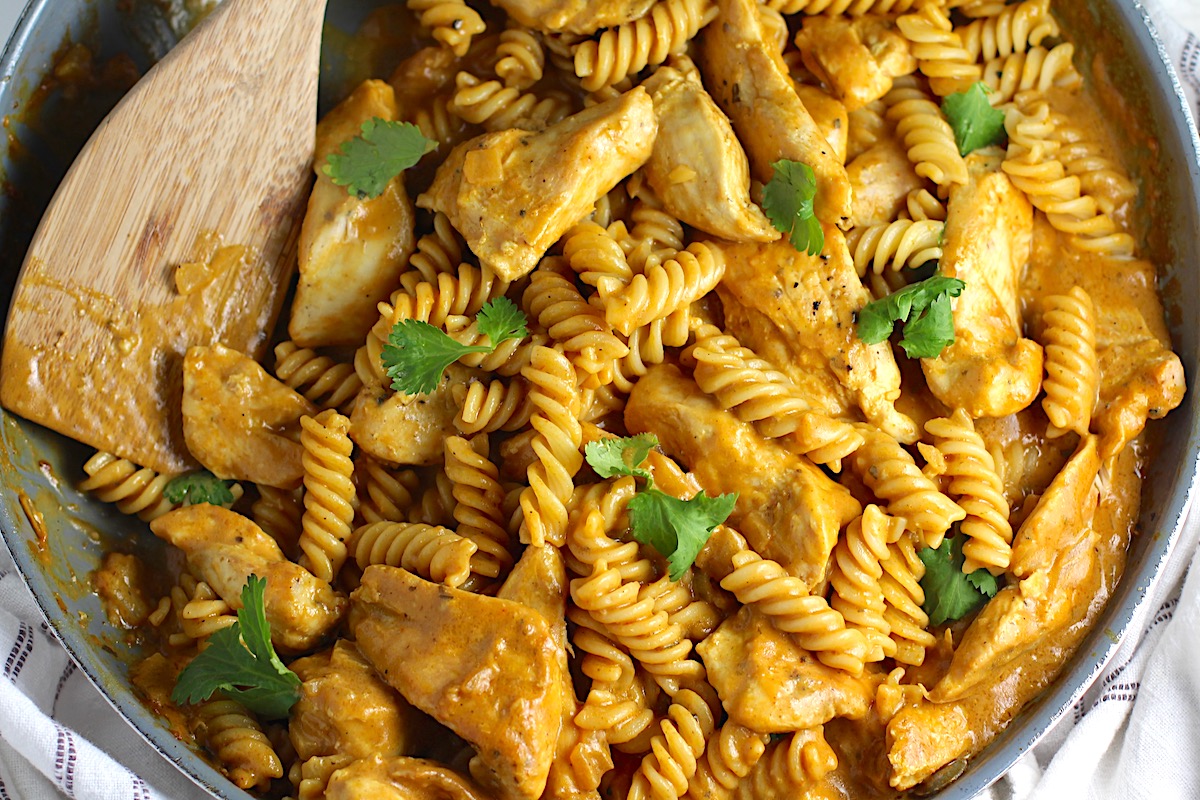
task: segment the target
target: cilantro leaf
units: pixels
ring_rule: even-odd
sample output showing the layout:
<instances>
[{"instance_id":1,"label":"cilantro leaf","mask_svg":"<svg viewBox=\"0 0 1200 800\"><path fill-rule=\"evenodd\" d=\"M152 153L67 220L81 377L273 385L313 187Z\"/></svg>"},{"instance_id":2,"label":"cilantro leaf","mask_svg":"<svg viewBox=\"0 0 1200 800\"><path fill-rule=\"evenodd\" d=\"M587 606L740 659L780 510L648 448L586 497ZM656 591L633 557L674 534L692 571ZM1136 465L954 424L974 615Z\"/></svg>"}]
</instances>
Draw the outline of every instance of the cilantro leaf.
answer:
<instances>
[{"instance_id":1,"label":"cilantro leaf","mask_svg":"<svg viewBox=\"0 0 1200 800\"><path fill-rule=\"evenodd\" d=\"M202 702L218 691L239 702L260 716L271 719L283 718L299 698L300 678L286 667L275 652L270 639L270 628L265 616L264 595L266 580L251 574L242 590L242 608L237 611L238 622L211 635L208 647L199 654L179 673L171 697L176 704L192 704Z\"/></svg>"},{"instance_id":2,"label":"cilantro leaf","mask_svg":"<svg viewBox=\"0 0 1200 800\"><path fill-rule=\"evenodd\" d=\"M937 358L944 348L954 343L955 338L953 317L949 294L938 294L924 311L912 317L904 328L904 336L899 343L910 358Z\"/></svg>"},{"instance_id":3,"label":"cilantro leaf","mask_svg":"<svg viewBox=\"0 0 1200 800\"><path fill-rule=\"evenodd\" d=\"M703 490L689 500L681 500L651 487L640 492L631 499L628 506L632 534L635 540L653 547L667 558L669 578L674 581L679 580L691 566L716 526L725 521L733 510L737 497L736 492L709 498Z\"/></svg>"},{"instance_id":4,"label":"cilantro leaf","mask_svg":"<svg viewBox=\"0 0 1200 800\"><path fill-rule=\"evenodd\" d=\"M379 196L393 178L419 161L423 155L437 148L437 143L424 137L417 126L407 123L389 121L376 117L362 123L361 135L343 143L339 152L330 154L323 171L336 184L344 187L361 199L371 199Z\"/></svg>"},{"instance_id":5,"label":"cilantro leaf","mask_svg":"<svg viewBox=\"0 0 1200 800\"><path fill-rule=\"evenodd\" d=\"M400 321L395 324L380 355L381 361L395 391L411 394L427 394L435 390L445 369L464 355L472 353L492 353L499 343L509 339L524 338L527 334L524 314L508 298L498 297L483 306L477 316L477 329L491 338L491 345L464 345L430 323L409 319Z\"/></svg>"},{"instance_id":6,"label":"cilantro leaf","mask_svg":"<svg viewBox=\"0 0 1200 800\"><path fill-rule=\"evenodd\" d=\"M219 479L208 470L200 470L177 476L169 481L163 490L163 495L169 501L176 504L195 505L201 504L224 505L232 504L235 499L230 487L230 482Z\"/></svg>"},{"instance_id":7,"label":"cilantro leaf","mask_svg":"<svg viewBox=\"0 0 1200 800\"><path fill-rule=\"evenodd\" d=\"M625 475L643 478L652 482L651 473L646 469L640 467L652 449L658 445L657 437L652 434L640 434L630 437L607 439L590 442L585 447L585 457L588 463L602 479L620 475Z\"/></svg>"},{"instance_id":8,"label":"cilantro leaf","mask_svg":"<svg viewBox=\"0 0 1200 800\"><path fill-rule=\"evenodd\" d=\"M525 314L507 297L500 296L490 301L481 308L476 318L478 331L488 336L492 344L492 350L507 339L522 339L528 335Z\"/></svg>"},{"instance_id":9,"label":"cilantro leaf","mask_svg":"<svg viewBox=\"0 0 1200 800\"><path fill-rule=\"evenodd\" d=\"M794 249L813 255L819 254L824 246L824 232L814 213L814 201L817 189L815 175L811 167L801 162L782 159L773 164L774 174L763 190L763 210L776 229L789 236Z\"/></svg>"},{"instance_id":10,"label":"cilantro leaf","mask_svg":"<svg viewBox=\"0 0 1200 800\"><path fill-rule=\"evenodd\" d=\"M886 297L870 302L858 312L856 325L858 338L869 345L884 342L891 334L896 322L906 323L901 344L910 358L937 358L943 348L954 342L953 317L949 299L960 295L966 284L961 280L936 274L930 278L910 285Z\"/></svg>"},{"instance_id":11,"label":"cilantro leaf","mask_svg":"<svg viewBox=\"0 0 1200 800\"><path fill-rule=\"evenodd\" d=\"M1000 587L997 578L986 569L978 569L966 575L967 580L982 594L989 598L994 597L997 593Z\"/></svg>"},{"instance_id":12,"label":"cilantro leaf","mask_svg":"<svg viewBox=\"0 0 1200 800\"><path fill-rule=\"evenodd\" d=\"M960 154L964 156L980 148L999 142L1005 133L1004 111L992 106L986 96L993 92L984 82L976 82L965 91L951 94L943 100L942 110L954 131Z\"/></svg>"},{"instance_id":13,"label":"cilantro leaf","mask_svg":"<svg viewBox=\"0 0 1200 800\"><path fill-rule=\"evenodd\" d=\"M963 535L947 537L938 548L925 548L917 554L927 570L919 582L925 594L925 601L922 608L929 616L931 624L938 625L961 618L983 605L998 589L997 580L985 569L976 570L968 575L961 572L965 558L962 553Z\"/></svg>"}]
</instances>

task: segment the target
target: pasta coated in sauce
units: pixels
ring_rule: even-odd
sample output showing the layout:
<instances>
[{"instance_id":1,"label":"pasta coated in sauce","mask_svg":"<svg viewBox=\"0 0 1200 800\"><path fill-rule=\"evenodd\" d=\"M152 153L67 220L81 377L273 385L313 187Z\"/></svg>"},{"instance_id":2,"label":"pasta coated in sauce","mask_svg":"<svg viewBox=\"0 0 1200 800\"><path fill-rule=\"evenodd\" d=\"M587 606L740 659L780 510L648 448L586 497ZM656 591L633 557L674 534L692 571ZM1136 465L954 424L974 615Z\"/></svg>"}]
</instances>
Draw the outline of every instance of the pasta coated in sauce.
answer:
<instances>
[{"instance_id":1,"label":"pasta coated in sauce","mask_svg":"<svg viewBox=\"0 0 1200 800\"><path fill-rule=\"evenodd\" d=\"M1163 322L1152 265L1138 259L1130 209L1137 191L1090 105L1048 0L1011 4L889 0L498 2L499 11L456 0L408 0L407 7L430 38L390 79L367 81L320 122L315 186L300 242L300 287L269 371L220 346L188 354L183 413L191 453L220 478L238 480L233 507L180 507L163 497L164 477L103 452L88 461L83 488L148 522L187 557L171 591L139 612L176 669L232 623L247 576L267 577L266 610L276 646L303 681L289 719L263 720L221 696L186 710L197 740L238 786L294 798L677 798L898 796L978 751L1055 676L1105 599L1136 520L1142 427L1180 404L1184 380ZM676 581L659 551L632 538L630 504L640 486L631 476L601 479L583 457L586 444L640 432L658 437L646 464L658 489L680 499L737 492L735 510ZM868 302L915 282L932 264L967 284L954 306L955 341L937 357L912 361L889 342L867 345L856 335L857 314ZM394 324L420 319L467 346L489 341L475 316L500 296L524 311L529 335L459 359L426 395L397 393L380 360ZM413 122L438 145L421 168L395 178L377 199L356 197L322 175L322 162L372 117ZM800 252L763 216L761 187L782 157L811 165L824 247ZM968 572L996 578L995 596L960 619L931 624L926 557L954 542ZM963 156L939 100L981 81L1004 116L1007 141Z\"/></svg>"}]
</instances>

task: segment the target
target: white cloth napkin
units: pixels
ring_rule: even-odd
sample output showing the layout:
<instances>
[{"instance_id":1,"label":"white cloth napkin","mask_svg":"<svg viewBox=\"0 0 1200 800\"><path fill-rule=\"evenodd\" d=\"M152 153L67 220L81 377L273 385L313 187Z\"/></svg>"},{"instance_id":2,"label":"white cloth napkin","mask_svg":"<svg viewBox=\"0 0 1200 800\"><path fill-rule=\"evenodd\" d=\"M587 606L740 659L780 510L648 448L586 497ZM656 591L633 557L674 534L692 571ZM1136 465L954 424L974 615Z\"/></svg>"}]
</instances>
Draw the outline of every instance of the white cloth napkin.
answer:
<instances>
[{"instance_id":1,"label":"white cloth napkin","mask_svg":"<svg viewBox=\"0 0 1200 800\"><path fill-rule=\"evenodd\" d=\"M991 800L1165 800L1200 797L1200 600L1200 568L1187 569L1200 561L1194 554L1200 531L1200 516L1192 513L1183 538L1150 599L1102 676L1038 747L981 797ZM149 747L108 704L79 671L50 634L4 547L0 549L0 800L43 800L65 796L82 800L202 800L210 796ZM1200 116L1200 36L1200 0L1146 0L1149 11L1180 74L1194 114Z\"/></svg>"}]
</instances>

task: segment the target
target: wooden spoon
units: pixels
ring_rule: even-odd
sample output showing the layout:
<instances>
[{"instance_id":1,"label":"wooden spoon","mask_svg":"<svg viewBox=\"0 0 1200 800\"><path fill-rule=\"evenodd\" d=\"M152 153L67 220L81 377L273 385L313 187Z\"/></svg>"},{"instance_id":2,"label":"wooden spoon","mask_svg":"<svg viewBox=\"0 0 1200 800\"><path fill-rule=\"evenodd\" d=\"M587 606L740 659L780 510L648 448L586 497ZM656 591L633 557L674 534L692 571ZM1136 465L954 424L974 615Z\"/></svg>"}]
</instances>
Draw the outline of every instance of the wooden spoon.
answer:
<instances>
[{"instance_id":1,"label":"wooden spoon","mask_svg":"<svg viewBox=\"0 0 1200 800\"><path fill-rule=\"evenodd\" d=\"M101 124L67 174L41 222L25 260L11 305L0 368L0 402L13 412L79 440L161 472L176 473L195 466L181 437L182 358L189 346L219 342L258 358L266 345L294 265L294 244L311 176L321 36L326 0L227 0L143 78Z\"/></svg>"}]
</instances>

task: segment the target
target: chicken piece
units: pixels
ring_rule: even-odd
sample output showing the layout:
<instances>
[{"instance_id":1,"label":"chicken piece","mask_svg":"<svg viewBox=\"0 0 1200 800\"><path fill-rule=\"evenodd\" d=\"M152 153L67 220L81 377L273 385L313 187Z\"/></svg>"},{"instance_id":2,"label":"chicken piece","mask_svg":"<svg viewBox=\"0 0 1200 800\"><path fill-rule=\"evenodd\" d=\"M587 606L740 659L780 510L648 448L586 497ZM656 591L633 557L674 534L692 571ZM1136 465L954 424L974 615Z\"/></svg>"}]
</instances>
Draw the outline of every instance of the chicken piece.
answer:
<instances>
[{"instance_id":1,"label":"chicken piece","mask_svg":"<svg viewBox=\"0 0 1200 800\"><path fill-rule=\"evenodd\" d=\"M1009 570L1015 581L1006 586L986 605L967 630L956 649L948 671L929 695L937 703L960 699L987 676L996 673L1069 623L1077 608L1085 607L1093 595L1096 563L1095 534L1090 524L1098 506L1099 492L1096 480L1100 466L1096 437L1090 434L1056 477L1014 537L1012 561Z\"/></svg>"},{"instance_id":2,"label":"chicken piece","mask_svg":"<svg viewBox=\"0 0 1200 800\"><path fill-rule=\"evenodd\" d=\"M297 442L300 416L317 414L317 408L301 395L271 376L256 362L238 352L217 344L210 347L191 347L185 356L182 407L184 436L188 449L200 463L220 478L247 481L282 489L296 489L303 479L302 446Z\"/></svg>"},{"instance_id":3,"label":"chicken piece","mask_svg":"<svg viewBox=\"0 0 1200 800\"><path fill-rule=\"evenodd\" d=\"M889 342L867 345L856 334L855 313L872 299L857 275L844 235L830 226L825 226L825 248L820 255L810 256L784 241L766 245L713 245L722 248L727 264L726 277L717 290L724 304L726 328L744 344L785 372L807 395L815 409L832 417L848 417L856 404L868 420L902 442L913 443L920 433L913 421L894 408L901 391L901 377Z\"/></svg>"},{"instance_id":4,"label":"chicken piece","mask_svg":"<svg viewBox=\"0 0 1200 800\"><path fill-rule=\"evenodd\" d=\"M607 0L603 2L584 0L499 0L494 4L503 10L514 20L524 26L545 32L589 35L602 29L614 27L645 16L655 4L655 0Z\"/></svg>"},{"instance_id":5,"label":"chicken piece","mask_svg":"<svg viewBox=\"0 0 1200 800\"><path fill-rule=\"evenodd\" d=\"M303 347L360 344L372 327L376 304L386 299L414 250L414 221L412 204L405 189L402 175L393 178L378 197L368 199L351 194L324 173L328 157L349 140L361 134L361 125L375 117L391 121L398 116L392 87L380 80L367 80L318 124L314 168L317 176L299 236L299 278L289 324L289 336Z\"/></svg>"},{"instance_id":6,"label":"chicken piece","mask_svg":"<svg viewBox=\"0 0 1200 800\"><path fill-rule=\"evenodd\" d=\"M1159 419L1181 403L1185 390L1185 377L1179 357L1172 351L1153 264L1143 260L1116 258L1086 253L1066 245L1061 235L1040 216L1035 227L1033 256L1030 271L1022 285L1025 307L1036 314L1039 297L1050 294L1067 294L1075 284L1086 290L1095 302L1096 345L1100 370L1099 401L1093 414L1092 430L1100 435L1100 457L1106 464L1143 430L1147 419Z\"/></svg>"},{"instance_id":7,"label":"chicken piece","mask_svg":"<svg viewBox=\"0 0 1200 800\"><path fill-rule=\"evenodd\" d=\"M433 392L423 395L409 395L399 392L391 392L379 383L367 384L361 391L359 400L352 411L350 435L356 445L370 456L389 464L428 466L443 461L443 442L445 437L456 433L453 421L459 410L452 396L452 386L466 382L478 372L454 363L446 369L438 386Z\"/></svg>"},{"instance_id":8,"label":"chicken piece","mask_svg":"<svg viewBox=\"0 0 1200 800\"><path fill-rule=\"evenodd\" d=\"M845 164L848 150L849 117L845 105L819 87L803 84L798 84L793 87L832 149L833 156L839 164Z\"/></svg>"},{"instance_id":9,"label":"chicken piece","mask_svg":"<svg viewBox=\"0 0 1200 800\"><path fill-rule=\"evenodd\" d=\"M431 583L396 567L371 566L364 572L360 587L353 593L350 625L362 653L385 679L410 702L478 748L472 771L476 779L503 799L538 798L545 787L562 721L561 652L552 630L542 614L521 603L466 592Z\"/></svg>"},{"instance_id":10,"label":"chicken piece","mask_svg":"<svg viewBox=\"0 0 1200 800\"><path fill-rule=\"evenodd\" d=\"M321 756L341 755L353 758L363 758L375 754L388 757L410 752L417 741L423 717L378 676L351 641L341 639L329 650L294 661L289 667L302 679L299 699L289 713L288 736L300 760Z\"/></svg>"},{"instance_id":11,"label":"chicken piece","mask_svg":"<svg viewBox=\"0 0 1200 800\"><path fill-rule=\"evenodd\" d=\"M750 607L743 607L736 615L727 619L696 648L706 664L708 677L733 721L762 733L786 733L823 724L835 717L861 718L869 711L875 696L875 681L868 676L859 679L823 664Z\"/></svg>"},{"instance_id":12,"label":"chicken piece","mask_svg":"<svg viewBox=\"0 0 1200 800\"><path fill-rule=\"evenodd\" d=\"M889 223L898 218L899 213L905 208L909 192L924 187L924 180L917 175L902 141L894 137L887 137L857 156L847 167L847 173L854 191L854 217L857 226L867 226Z\"/></svg>"},{"instance_id":13,"label":"chicken piece","mask_svg":"<svg viewBox=\"0 0 1200 800\"><path fill-rule=\"evenodd\" d=\"M566 604L568 589L566 569L560 551L553 547L529 547L524 553L497 594L498 598L521 603L539 612L549 624L559 655L561 706L562 722L545 790L542 795L545 800L589 797L598 798L594 787L580 787L571 756L579 749L595 751L598 757L611 759L603 731L584 731L574 721L579 708L567 662Z\"/></svg>"},{"instance_id":14,"label":"chicken piece","mask_svg":"<svg viewBox=\"0 0 1200 800\"><path fill-rule=\"evenodd\" d=\"M331 775L323 796L327 800L491 800L473 782L444 765L430 760L405 757L386 757L379 753L354 761Z\"/></svg>"},{"instance_id":15,"label":"chicken piece","mask_svg":"<svg viewBox=\"0 0 1200 800\"><path fill-rule=\"evenodd\" d=\"M678 69L668 66L661 67L641 85L651 94L659 125L671 134L656 138L652 155L644 168L645 174L667 211L684 222L708 233L734 241L775 241L780 234L750 197L749 167L744 150L734 134L728 119L706 92L690 59L680 58L675 63Z\"/></svg>"},{"instance_id":16,"label":"chicken piece","mask_svg":"<svg viewBox=\"0 0 1200 800\"><path fill-rule=\"evenodd\" d=\"M706 84L717 103L730 118L741 142L745 146L755 178L766 184L773 175L772 164L782 158L802 162L814 169L817 185L815 213L823 222L846 229L852 224L853 197L844 166L797 94L781 55L774 48L762 23L754 0L719 0L719 15L715 22L707 26L701 38L701 66Z\"/></svg>"},{"instance_id":17,"label":"chicken piece","mask_svg":"<svg viewBox=\"0 0 1200 800\"><path fill-rule=\"evenodd\" d=\"M594 203L650 158L657 132L653 103L644 88L640 87L578 113L538 133L514 130L486 134L455 147L437 172L430 189L418 198L418 207L444 212L482 263L506 281L513 281L532 271L545 253L567 230L593 211Z\"/></svg>"},{"instance_id":18,"label":"chicken piece","mask_svg":"<svg viewBox=\"0 0 1200 800\"><path fill-rule=\"evenodd\" d=\"M863 16L854 18L822 16L806 16L795 40L805 66L844 103L847 111L853 111L881 98L891 89L894 77L911 74L917 69L917 62L910 52L907 41L895 28L894 22L883 17Z\"/></svg>"},{"instance_id":19,"label":"chicken piece","mask_svg":"<svg viewBox=\"0 0 1200 800\"><path fill-rule=\"evenodd\" d=\"M961 755L972 743L976 736L963 709L953 705L944 705L923 701L914 706L903 708L889 722L886 729L886 740L889 762L892 768L891 786L903 792L930 777L939 769Z\"/></svg>"},{"instance_id":20,"label":"chicken piece","mask_svg":"<svg viewBox=\"0 0 1200 800\"><path fill-rule=\"evenodd\" d=\"M1041 346L1022 335L1018 290L1020 278L1029 259L1032 236L1032 208L1027 198L998 167L1003 156L974 154L967 158L969 183L951 188L940 270L945 276L961 278L967 285L954 305L955 342L934 359L922 359L922 367L931 392L950 408L963 408L973 417L1004 417L1032 404L1041 387L1043 356Z\"/></svg>"},{"instance_id":21,"label":"chicken piece","mask_svg":"<svg viewBox=\"0 0 1200 800\"><path fill-rule=\"evenodd\" d=\"M790 453L774 441L766 440L750 424L723 410L716 401L703 393L692 379L669 364L652 367L634 387L626 406L625 421L629 433L654 432L665 452L688 466L709 495L738 492L738 501L729 521L761 556L775 561L812 588L825 578L830 555L841 528L861 513L861 505L808 460Z\"/></svg>"},{"instance_id":22,"label":"chicken piece","mask_svg":"<svg viewBox=\"0 0 1200 800\"><path fill-rule=\"evenodd\" d=\"M182 550L191 570L233 608L242 608L241 592L250 575L265 578L264 605L273 643L279 650L294 653L310 650L319 645L340 621L346 608L346 599L300 566L286 559L276 542L249 519L219 506L203 504L182 507L151 522L151 529L157 536Z\"/></svg>"}]
</instances>

